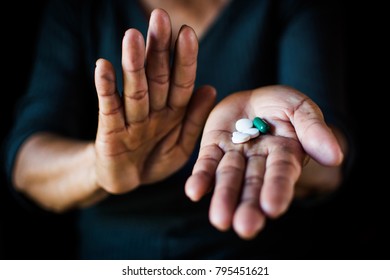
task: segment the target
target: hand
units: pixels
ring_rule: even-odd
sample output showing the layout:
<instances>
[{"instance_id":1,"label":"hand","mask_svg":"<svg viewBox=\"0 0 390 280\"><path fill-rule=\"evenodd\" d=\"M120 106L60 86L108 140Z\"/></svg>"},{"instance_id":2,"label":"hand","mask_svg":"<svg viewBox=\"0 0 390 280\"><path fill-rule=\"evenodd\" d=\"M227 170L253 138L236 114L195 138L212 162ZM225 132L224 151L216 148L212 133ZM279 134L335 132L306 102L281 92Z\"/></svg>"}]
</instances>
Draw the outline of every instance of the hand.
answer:
<instances>
[{"instance_id":1,"label":"hand","mask_svg":"<svg viewBox=\"0 0 390 280\"><path fill-rule=\"evenodd\" d=\"M220 230L227 230L232 226L239 236L246 239L253 238L263 227L267 217L276 218L285 212L293 199L294 187L301 173L302 167L307 156L326 166L336 166L342 162L343 154L335 136L325 123L321 112L316 104L303 94L291 88L280 86L269 86L250 91L239 92L226 98L213 109L206 123L202 138L200 152L192 174L186 184L186 193L193 201L197 201L214 187L209 213L210 222ZM270 124L271 130L268 134L262 135L243 144L232 144L231 137L237 119L248 118L252 119L256 116L260 117Z\"/></svg>"},{"instance_id":2,"label":"hand","mask_svg":"<svg viewBox=\"0 0 390 280\"><path fill-rule=\"evenodd\" d=\"M197 62L198 42L194 30L187 26L183 26L179 32L174 52L174 62L171 69L170 64L171 23L168 14L162 10L158 9L152 12L150 20L146 48L142 34L134 29L130 29L124 34L122 49L122 61L124 88L122 99L116 89L116 81L114 69L111 63L103 59L98 60L96 64L95 79L99 102L99 122L95 145L97 159L96 164L96 175L98 184L111 193L122 193L127 192L143 184L156 182L165 178L179 169L186 161L192 152L198 137L215 100L215 90L210 87L204 87L193 93Z\"/></svg>"}]
</instances>

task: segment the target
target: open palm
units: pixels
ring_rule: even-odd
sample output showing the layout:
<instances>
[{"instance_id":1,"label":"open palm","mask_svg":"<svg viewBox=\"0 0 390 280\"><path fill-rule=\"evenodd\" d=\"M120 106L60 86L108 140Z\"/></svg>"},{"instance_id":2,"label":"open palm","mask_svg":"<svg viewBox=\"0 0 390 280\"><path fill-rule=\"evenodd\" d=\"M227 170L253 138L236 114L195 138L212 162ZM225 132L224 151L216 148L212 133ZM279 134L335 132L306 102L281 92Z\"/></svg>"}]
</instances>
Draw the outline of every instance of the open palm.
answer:
<instances>
[{"instance_id":1,"label":"open palm","mask_svg":"<svg viewBox=\"0 0 390 280\"><path fill-rule=\"evenodd\" d=\"M324 121L321 111L315 103L305 95L291 88L283 86L269 86L250 91L239 92L226 98L214 108L208 119L203 133L199 155L191 176L186 183L186 193L192 200L196 201L214 188L209 214L211 223L220 230L227 230L233 225L234 230L243 238L252 238L259 232L264 225L266 217L277 217L286 211L293 198L294 186L300 176L305 157L309 156L321 164L329 166L341 164L343 154L335 137ZM271 128L270 132L242 144L234 144L231 140L232 133L235 129L235 123L238 119L260 117L267 121Z\"/></svg>"},{"instance_id":2,"label":"open palm","mask_svg":"<svg viewBox=\"0 0 390 280\"><path fill-rule=\"evenodd\" d=\"M176 171L184 164L191 154L215 99L215 90L210 87L204 87L194 91L198 49L198 41L194 32L189 26L183 26L178 35L174 52L174 64L170 66L171 41L172 31L170 19L165 11L156 8L151 16L146 47L142 34L138 30L128 29L123 39L122 52L123 85L124 91L121 97L117 91L116 78L113 65L105 59L98 60L96 65L95 80L99 103L99 124L95 143L96 157L96 174L98 184L111 193L125 193L143 184L156 182L165 178Z\"/></svg>"}]
</instances>

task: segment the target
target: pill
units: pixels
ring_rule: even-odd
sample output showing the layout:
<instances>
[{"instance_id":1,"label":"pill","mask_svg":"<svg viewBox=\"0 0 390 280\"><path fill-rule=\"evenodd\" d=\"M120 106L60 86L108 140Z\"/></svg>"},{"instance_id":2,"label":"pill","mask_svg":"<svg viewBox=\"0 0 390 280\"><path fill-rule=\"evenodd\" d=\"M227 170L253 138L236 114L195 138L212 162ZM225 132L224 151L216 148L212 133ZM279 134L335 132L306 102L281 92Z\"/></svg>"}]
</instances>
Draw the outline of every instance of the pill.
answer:
<instances>
[{"instance_id":1,"label":"pill","mask_svg":"<svg viewBox=\"0 0 390 280\"><path fill-rule=\"evenodd\" d=\"M253 123L251 119L245 118L243 118L236 121L235 126L236 130L240 132L243 132L248 129L253 127Z\"/></svg>"},{"instance_id":2,"label":"pill","mask_svg":"<svg viewBox=\"0 0 390 280\"><path fill-rule=\"evenodd\" d=\"M260 131L255 127L253 127L248 129L244 131L243 132L243 133L248 134L249 134L251 139L256 138L258 135L259 137Z\"/></svg>"},{"instance_id":3,"label":"pill","mask_svg":"<svg viewBox=\"0 0 390 280\"><path fill-rule=\"evenodd\" d=\"M253 125L262 133L264 134L268 132L270 128L268 124L265 121L258 117L255 117L253 121Z\"/></svg>"},{"instance_id":4,"label":"pill","mask_svg":"<svg viewBox=\"0 0 390 280\"><path fill-rule=\"evenodd\" d=\"M235 144L244 143L250 140L251 138L252 137L248 134L236 131L237 132L233 132L232 137L232 142Z\"/></svg>"}]
</instances>

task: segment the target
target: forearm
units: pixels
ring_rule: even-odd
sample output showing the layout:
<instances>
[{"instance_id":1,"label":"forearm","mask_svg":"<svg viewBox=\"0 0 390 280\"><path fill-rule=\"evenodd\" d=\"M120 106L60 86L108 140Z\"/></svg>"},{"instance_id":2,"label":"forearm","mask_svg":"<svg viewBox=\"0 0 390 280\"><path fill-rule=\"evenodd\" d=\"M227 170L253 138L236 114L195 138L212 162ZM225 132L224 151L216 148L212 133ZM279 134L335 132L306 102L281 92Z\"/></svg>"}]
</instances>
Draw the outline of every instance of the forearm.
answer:
<instances>
[{"instance_id":1,"label":"forearm","mask_svg":"<svg viewBox=\"0 0 390 280\"><path fill-rule=\"evenodd\" d=\"M24 194L45 209L56 212L62 212L72 208L87 206L103 199L108 194L96 184L95 163L95 152L93 143L80 141L70 140L50 134L44 133L41 133L31 136L22 147L16 159L13 175L13 182L16 189Z\"/></svg>"}]
</instances>

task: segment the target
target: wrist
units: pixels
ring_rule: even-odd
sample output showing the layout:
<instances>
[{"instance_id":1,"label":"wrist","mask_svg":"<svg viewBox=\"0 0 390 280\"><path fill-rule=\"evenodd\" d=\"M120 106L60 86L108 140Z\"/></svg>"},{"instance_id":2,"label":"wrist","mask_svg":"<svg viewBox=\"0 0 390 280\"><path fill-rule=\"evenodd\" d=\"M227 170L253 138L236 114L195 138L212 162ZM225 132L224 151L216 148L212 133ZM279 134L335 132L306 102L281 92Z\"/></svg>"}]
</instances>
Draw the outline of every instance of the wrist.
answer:
<instances>
[{"instance_id":1,"label":"wrist","mask_svg":"<svg viewBox=\"0 0 390 280\"><path fill-rule=\"evenodd\" d=\"M93 142L86 144L85 151L85 156L86 162L89 162L86 169L86 177L85 192L90 194L78 202L77 204L79 208L83 208L88 207L100 201L110 195L98 184L97 178L96 159L96 153L95 146Z\"/></svg>"}]
</instances>

